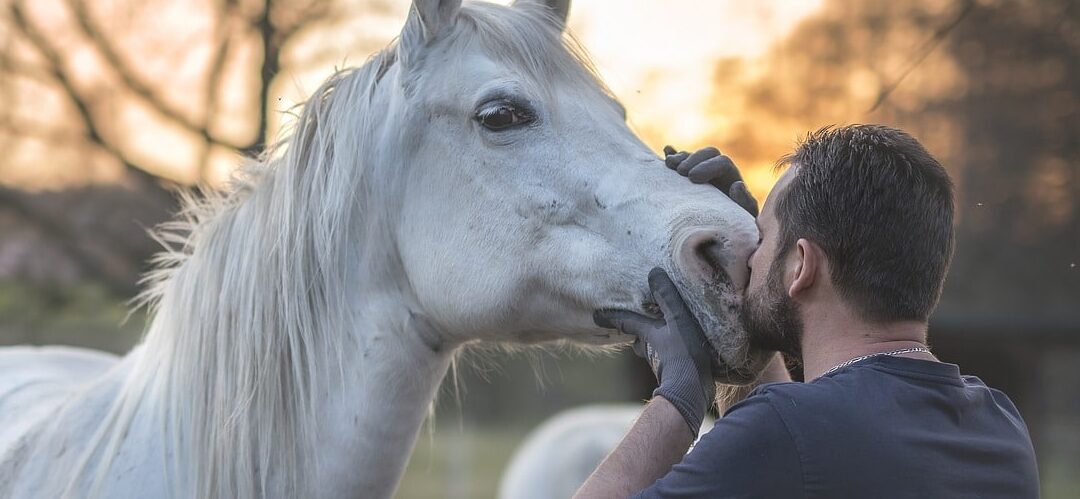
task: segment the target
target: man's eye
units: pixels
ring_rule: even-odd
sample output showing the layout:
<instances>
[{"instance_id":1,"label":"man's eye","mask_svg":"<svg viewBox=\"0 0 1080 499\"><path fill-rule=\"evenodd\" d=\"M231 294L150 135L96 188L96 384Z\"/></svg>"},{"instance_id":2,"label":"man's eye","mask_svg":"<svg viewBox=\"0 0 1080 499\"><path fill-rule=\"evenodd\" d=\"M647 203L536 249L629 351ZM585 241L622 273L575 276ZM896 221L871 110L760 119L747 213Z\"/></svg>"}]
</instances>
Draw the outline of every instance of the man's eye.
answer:
<instances>
[{"instance_id":1,"label":"man's eye","mask_svg":"<svg viewBox=\"0 0 1080 499\"><path fill-rule=\"evenodd\" d=\"M478 112L475 119L483 126L488 129L494 131L501 131L521 126L533 122L534 118L530 112L517 108L511 104L501 103L484 109Z\"/></svg>"}]
</instances>

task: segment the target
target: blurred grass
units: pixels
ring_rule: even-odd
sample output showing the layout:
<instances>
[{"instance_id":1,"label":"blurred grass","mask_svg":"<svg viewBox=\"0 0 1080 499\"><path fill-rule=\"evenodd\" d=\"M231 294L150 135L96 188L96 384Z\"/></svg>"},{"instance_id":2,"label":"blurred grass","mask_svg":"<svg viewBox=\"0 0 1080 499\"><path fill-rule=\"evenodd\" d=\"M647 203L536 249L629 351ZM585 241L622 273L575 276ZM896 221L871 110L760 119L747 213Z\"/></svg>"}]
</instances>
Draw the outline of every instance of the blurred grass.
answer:
<instances>
[{"instance_id":1,"label":"blurred grass","mask_svg":"<svg viewBox=\"0 0 1080 499\"><path fill-rule=\"evenodd\" d=\"M514 451L530 430L558 411L581 404L641 400L652 390L631 370L644 366L627 350L615 355L548 354L531 351L515 354L494 350L467 353L463 358L460 375L461 393L455 396L451 381L443 384L433 434L426 425L421 433L395 498L404 499L451 499L496 497L498 482ZM110 295L103 287L88 283L42 285L0 280L0 345L29 344L60 344L99 349L122 354L139 340L146 318L140 310L124 323L129 308L123 299ZM1049 395L1056 403L1048 420L1030 418L1029 423L1042 424L1048 436L1039 449L1044 499L1080 498L1080 465L1076 448L1080 448L1080 422L1075 419L1074 385L1050 383L1060 391ZM1058 369L1047 373L1051 380L1071 379L1065 375L1074 372L1076 356L1065 351L1057 362L1048 362Z\"/></svg>"},{"instance_id":2,"label":"blurred grass","mask_svg":"<svg viewBox=\"0 0 1080 499\"><path fill-rule=\"evenodd\" d=\"M455 499L490 498L496 495L499 479L515 448L526 436L527 430L494 429L484 430L456 427L442 427L435 430L433 435L425 431L421 434L395 498L400 499Z\"/></svg>"},{"instance_id":3,"label":"blurred grass","mask_svg":"<svg viewBox=\"0 0 1080 499\"><path fill-rule=\"evenodd\" d=\"M1075 499L1080 497L1080 462L1072 461L1064 459L1053 459L1046 463L1039 463L1042 486L1041 494L1044 499Z\"/></svg>"},{"instance_id":4,"label":"blurred grass","mask_svg":"<svg viewBox=\"0 0 1080 499\"><path fill-rule=\"evenodd\" d=\"M0 281L0 344L33 344L38 345L59 344L98 349L123 354L138 341L145 323L145 314L141 311L134 314L125 322L129 309L124 301L113 296L100 285L89 283L76 283L60 285L29 284L15 281Z\"/></svg>"}]
</instances>

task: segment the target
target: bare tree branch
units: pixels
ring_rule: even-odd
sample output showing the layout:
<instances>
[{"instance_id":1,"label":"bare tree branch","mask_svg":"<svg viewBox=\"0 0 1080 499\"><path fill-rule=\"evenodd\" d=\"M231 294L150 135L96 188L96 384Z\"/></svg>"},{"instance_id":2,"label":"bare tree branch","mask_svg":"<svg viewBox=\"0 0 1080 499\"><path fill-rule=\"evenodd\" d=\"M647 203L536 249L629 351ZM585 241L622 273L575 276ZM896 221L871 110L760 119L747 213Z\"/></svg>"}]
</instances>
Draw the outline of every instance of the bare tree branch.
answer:
<instances>
[{"instance_id":1,"label":"bare tree branch","mask_svg":"<svg viewBox=\"0 0 1080 499\"><path fill-rule=\"evenodd\" d=\"M245 156L255 156L264 151L266 146L269 102L269 91L274 78L280 69L280 46L277 39L275 28L271 20L272 0L264 0L262 12L252 21L252 26L259 33L263 59L260 66L258 96L258 103L259 107L256 138L249 145L241 150Z\"/></svg>"},{"instance_id":2,"label":"bare tree branch","mask_svg":"<svg viewBox=\"0 0 1080 499\"><path fill-rule=\"evenodd\" d=\"M109 142L102 133L87 102L81 95L65 71L63 61L60 55L33 23L25 15L21 3L16 1L12 3L10 9L15 29L25 37L47 62L49 66L44 70L52 76L76 111L84 128L86 139L114 157L123 165L125 169L139 184L158 196L167 194L159 182L159 178L141 168L127 158L123 151Z\"/></svg>"},{"instance_id":3,"label":"bare tree branch","mask_svg":"<svg viewBox=\"0 0 1080 499\"><path fill-rule=\"evenodd\" d=\"M910 74L917 67L927 58L948 35L973 9L976 5L975 0L965 0L958 14L951 22L937 30L931 38L923 46L916 56L898 78L882 89L874 103L866 112L871 113L880 107L892 93Z\"/></svg>"},{"instance_id":4,"label":"bare tree branch","mask_svg":"<svg viewBox=\"0 0 1080 499\"><path fill-rule=\"evenodd\" d=\"M133 98L170 123L199 136L203 145L198 165L200 181L206 180L213 151L227 148L255 156L266 148L268 115L274 108L270 102L270 91L281 68L283 47L306 26L330 15L331 10L325 0L314 0L304 5L268 0L260 2L261 11L240 17L241 7L238 0L219 0L213 46L203 83L207 94L203 116L189 116L186 111L169 104L163 91L155 82L139 75L133 60L128 60L119 48L114 34L105 32L96 22L85 0L66 0L75 21L76 31L100 56L122 86L123 94ZM56 144L87 144L120 164L138 191L164 209L176 203L159 177L149 172L139 160L132 157L109 127L105 110L95 105L99 91L94 87L82 85L62 45L47 31L44 23L30 12L28 0L11 0L3 6L8 7L11 28L8 32L21 41L18 46L30 52L0 51L0 72L43 83L68 103L73 111L54 129L50 122L28 123L14 112L0 115L0 134L7 138L30 137ZM139 267L143 257L137 248L118 247L117 241L104 242L95 231L80 233L76 226L52 211L49 204L36 203L17 192L0 190L0 207L9 210L41 230L88 276L104 283L115 292L127 295L132 289L126 278L132 269ZM257 87L258 103L255 136L245 144L230 143L214 135L213 127L220 107L227 65L234 49L253 30L264 53L257 75L250 75ZM18 80L6 77L4 83Z\"/></svg>"},{"instance_id":5,"label":"bare tree branch","mask_svg":"<svg viewBox=\"0 0 1080 499\"><path fill-rule=\"evenodd\" d=\"M62 144L85 139L85 135L71 131L42 129L35 124L17 122L9 117L11 116L5 116L0 122L0 132L3 132L9 136L16 137L32 138L58 144Z\"/></svg>"},{"instance_id":6,"label":"bare tree branch","mask_svg":"<svg viewBox=\"0 0 1080 499\"><path fill-rule=\"evenodd\" d=\"M279 19L272 20L276 27L278 40L276 40L279 46L292 37L303 28L311 24L331 17L334 13L331 3L325 0L313 0L306 5L293 7L293 11L300 12L287 20ZM270 8L270 2L267 2L267 8ZM286 3L279 2L278 6Z\"/></svg>"},{"instance_id":7,"label":"bare tree branch","mask_svg":"<svg viewBox=\"0 0 1080 499\"><path fill-rule=\"evenodd\" d=\"M89 11L81 0L67 0L67 4L72 11L81 30L106 60L127 88L162 115L201 137L206 141L221 146L233 148L239 148L244 146L226 142L212 136L208 130L209 116L205 123L199 123L168 105L162 97L140 79L103 33L95 24Z\"/></svg>"},{"instance_id":8,"label":"bare tree branch","mask_svg":"<svg viewBox=\"0 0 1080 499\"><path fill-rule=\"evenodd\" d=\"M275 2L271 0L264 0L261 12L251 22L252 27L256 30L260 38L263 58L260 68L258 95L260 107L258 119L258 134L250 145L241 149L242 153L248 156L255 156L264 151L267 144L267 132L268 116L272 106L269 100L270 90L281 66L281 51L285 44L304 26L330 15L331 11L328 3L323 0L315 0L308 4L295 19L281 26L277 25L274 18L283 15L274 13Z\"/></svg>"},{"instance_id":9,"label":"bare tree branch","mask_svg":"<svg viewBox=\"0 0 1080 499\"><path fill-rule=\"evenodd\" d=\"M7 74L24 77L42 83L52 83L52 79L50 74L32 65L17 59L8 51L5 51L0 54L0 70Z\"/></svg>"},{"instance_id":10,"label":"bare tree branch","mask_svg":"<svg viewBox=\"0 0 1080 499\"><path fill-rule=\"evenodd\" d=\"M331 3L324 0L314 0L306 5L298 7L290 6L295 15L286 20L280 11L283 3L270 0L264 0L260 13L251 22L259 37L263 52L263 61L260 66L258 90L258 117L255 137L247 144L231 143L214 136L210 130L210 121L216 102L216 93L229 48L229 34L223 34L223 40L215 54L208 76L207 87L212 90L208 93L207 112L203 123L199 123L170 106L147 84L141 80L99 28L95 25L91 14L82 0L66 0L81 30L94 45L125 85L136 95L162 115L201 137L206 144L201 161L199 179L204 178L210 151L215 145L235 149L248 156L254 156L266 149L268 114L272 108L269 97L274 78L280 70L280 58L282 47L305 26L329 16L332 12ZM222 19L227 19L235 11L236 1L228 0L222 12Z\"/></svg>"},{"instance_id":11,"label":"bare tree branch","mask_svg":"<svg viewBox=\"0 0 1080 499\"><path fill-rule=\"evenodd\" d=\"M255 137L246 144L229 143L214 136L210 129L211 121L218 104L218 96L231 45L232 31L230 20L239 9L236 0L224 0L218 31L220 42L211 60L206 80L207 96L205 119L200 123L170 107L158 93L145 82L141 80L111 42L95 24L86 4L81 0L66 0L80 29L132 93L166 118L199 136L204 143L199 165L199 179L205 179L213 147L226 147L250 156L258 155L266 148L268 115L273 109L269 96L275 78L281 68L281 51L285 43L305 26L329 16L332 11L330 1L314 0L303 6L289 5L287 12L280 1L264 0L260 12L248 22L257 33L264 54L257 79L258 111ZM122 148L112 143L101 129L89 99L75 86L60 53L47 36L26 15L23 3L15 0L10 8L15 28L44 59L44 67L38 70L20 63L16 73L40 80L57 84L72 105L85 131L86 140L118 160L139 183L158 186L157 178L128 157ZM11 70L16 63L6 58L3 63L5 69Z\"/></svg>"},{"instance_id":12,"label":"bare tree branch","mask_svg":"<svg viewBox=\"0 0 1080 499\"><path fill-rule=\"evenodd\" d=\"M227 0L220 12L215 32L215 38L218 42L218 48L213 57L208 71L205 89L207 95L204 112L205 119L204 132L204 145L200 155L198 167L198 183L206 183L211 156L215 143L211 138L210 131L217 107L219 94L225 66L231 46L231 37L229 28L235 7L235 0Z\"/></svg>"}]
</instances>

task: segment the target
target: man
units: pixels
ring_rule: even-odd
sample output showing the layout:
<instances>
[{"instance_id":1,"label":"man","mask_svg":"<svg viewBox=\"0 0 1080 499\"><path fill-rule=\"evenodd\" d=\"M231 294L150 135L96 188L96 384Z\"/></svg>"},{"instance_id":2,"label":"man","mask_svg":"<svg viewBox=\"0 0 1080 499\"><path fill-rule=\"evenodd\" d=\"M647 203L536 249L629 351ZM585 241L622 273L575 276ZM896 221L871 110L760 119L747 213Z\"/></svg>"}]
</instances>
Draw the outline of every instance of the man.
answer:
<instances>
[{"instance_id":1,"label":"man","mask_svg":"<svg viewBox=\"0 0 1080 499\"><path fill-rule=\"evenodd\" d=\"M1039 493L1034 451L1023 420L1007 397L973 377L961 375L956 365L939 362L927 347L927 319L937 304L953 248L953 203L951 182L942 166L909 134L885 126L862 125L824 129L809 136L782 164L790 165L770 194L757 221L762 240L749 261L751 276L741 314L753 347L781 352L801 361L806 383L792 383L778 354L747 398L731 407L710 431L686 454L715 390L710 375L712 358L700 327L666 274L654 269L649 282L665 316L661 320L624 312L597 312L596 323L638 336L637 351L647 351L660 385L636 424L576 494L580 498L606 497L1035 498ZM726 191L739 176L732 162L711 148L689 155L668 149L668 165L697 182L710 182ZM743 195L745 188L737 182L730 192ZM741 203L754 213L756 202Z\"/></svg>"}]
</instances>

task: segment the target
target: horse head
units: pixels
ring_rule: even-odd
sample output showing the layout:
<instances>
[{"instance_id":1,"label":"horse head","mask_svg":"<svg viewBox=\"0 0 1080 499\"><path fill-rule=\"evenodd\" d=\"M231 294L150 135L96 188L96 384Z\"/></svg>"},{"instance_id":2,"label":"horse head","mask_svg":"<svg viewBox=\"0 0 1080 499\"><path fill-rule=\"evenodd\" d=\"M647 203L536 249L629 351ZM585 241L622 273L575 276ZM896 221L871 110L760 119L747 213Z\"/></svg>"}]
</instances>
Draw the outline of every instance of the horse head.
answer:
<instances>
[{"instance_id":1,"label":"horse head","mask_svg":"<svg viewBox=\"0 0 1080 499\"><path fill-rule=\"evenodd\" d=\"M650 269L660 265L672 274L730 372L730 382L747 382L762 365L762 355L749 353L735 312L748 276L746 261L758 238L753 218L713 187L694 185L665 167L627 125L624 109L601 83L583 53L563 31L568 3L519 0L509 7L482 3L461 5L460 0L415 0L394 52L381 62L378 75L384 98L377 151L402 151L383 174L395 176L383 186L396 201L389 234L397 251L402 281L417 311L446 341L461 342L477 339L528 343L564 339L591 344L623 343L630 338L593 325L592 311L613 308L649 313L655 308L645 280Z\"/></svg>"}]
</instances>

